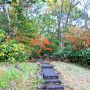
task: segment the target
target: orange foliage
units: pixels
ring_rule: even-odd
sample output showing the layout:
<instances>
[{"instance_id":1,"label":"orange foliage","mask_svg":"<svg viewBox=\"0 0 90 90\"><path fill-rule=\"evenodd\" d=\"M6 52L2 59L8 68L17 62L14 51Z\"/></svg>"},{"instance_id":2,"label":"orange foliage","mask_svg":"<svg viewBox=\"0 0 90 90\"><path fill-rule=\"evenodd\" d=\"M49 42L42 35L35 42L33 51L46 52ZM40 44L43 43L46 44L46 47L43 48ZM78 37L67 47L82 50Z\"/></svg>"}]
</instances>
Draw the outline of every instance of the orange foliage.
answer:
<instances>
[{"instance_id":1,"label":"orange foliage","mask_svg":"<svg viewBox=\"0 0 90 90\"><path fill-rule=\"evenodd\" d=\"M34 39L31 40L32 45L38 44L37 43L35 39Z\"/></svg>"},{"instance_id":2,"label":"orange foliage","mask_svg":"<svg viewBox=\"0 0 90 90\"><path fill-rule=\"evenodd\" d=\"M74 36L74 35L65 34L65 39L70 42L73 46L75 49L80 43L81 42L79 38Z\"/></svg>"},{"instance_id":3,"label":"orange foliage","mask_svg":"<svg viewBox=\"0 0 90 90\"><path fill-rule=\"evenodd\" d=\"M46 37L45 39L43 39L42 43L46 45L50 45L51 43L51 41L50 43Z\"/></svg>"},{"instance_id":4,"label":"orange foliage","mask_svg":"<svg viewBox=\"0 0 90 90\"><path fill-rule=\"evenodd\" d=\"M31 45L35 46L39 46L41 48L36 52L41 53L42 51L43 50L52 51L52 49L47 47L49 46L47 45L51 45L53 43L49 42L50 41L46 38L42 39L39 37L37 37L31 40Z\"/></svg>"},{"instance_id":5,"label":"orange foliage","mask_svg":"<svg viewBox=\"0 0 90 90\"><path fill-rule=\"evenodd\" d=\"M83 33L86 35L83 36L84 42L85 45L89 47L90 45L90 33Z\"/></svg>"},{"instance_id":6,"label":"orange foliage","mask_svg":"<svg viewBox=\"0 0 90 90\"><path fill-rule=\"evenodd\" d=\"M52 51L52 49L50 48L45 48L45 50Z\"/></svg>"},{"instance_id":7,"label":"orange foliage","mask_svg":"<svg viewBox=\"0 0 90 90\"><path fill-rule=\"evenodd\" d=\"M26 36L20 35L16 35L16 37L14 37L18 40L16 41L28 43L29 45L30 38L29 38Z\"/></svg>"},{"instance_id":8,"label":"orange foliage","mask_svg":"<svg viewBox=\"0 0 90 90\"><path fill-rule=\"evenodd\" d=\"M41 37L37 37L33 39L31 39L31 44L34 45L39 45L41 41L40 38Z\"/></svg>"},{"instance_id":9,"label":"orange foliage","mask_svg":"<svg viewBox=\"0 0 90 90\"><path fill-rule=\"evenodd\" d=\"M84 29L82 30L79 28L80 29L76 28L70 28L72 29L68 32L70 33L65 33L64 35L66 40L70 42L73 46L74 48L78 48L76 47L81 44L85 47L89 47L90 45L90 32L89 31L85 29L84 31Z\"/></svg>"}]
</instances>

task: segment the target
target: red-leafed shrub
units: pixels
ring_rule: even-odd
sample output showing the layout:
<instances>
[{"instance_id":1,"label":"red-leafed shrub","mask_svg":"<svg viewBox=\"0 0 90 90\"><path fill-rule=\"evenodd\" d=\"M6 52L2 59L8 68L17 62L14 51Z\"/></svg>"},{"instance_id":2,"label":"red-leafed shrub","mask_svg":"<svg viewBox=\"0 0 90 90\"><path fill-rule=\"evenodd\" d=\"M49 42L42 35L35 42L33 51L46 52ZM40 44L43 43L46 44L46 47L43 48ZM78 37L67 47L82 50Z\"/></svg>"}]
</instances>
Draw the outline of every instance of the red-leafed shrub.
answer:
<instances>
[{"instance_id":1,"label":"red-leafed shrub","mask_svg":"<svg viewBox=\"0 0 90 90\"><path fill-rule=\"evenodd\" d=\"M52 51L53 50L50 46L53 44L46 38L36 37L37 38L33 38L31 41L32 52L34 56L35 57L36 57L40 55L45 53L46 51L48 53Z\"/></svg>"},{"instance_id":2,"label":"red-leafed shrub","mask_svg":"<svg viewBox=\"0 0 90 90\"><path fill-rule=\"evenodd\" d=\"M72 44L75 49L82 49L86 47L90 47L90 31L89 31L85 29L76 28L74 27L75 28L71 27L69 31L69 33L65 33L64 35L66 40Z\"/></svg>"}]
</instances>

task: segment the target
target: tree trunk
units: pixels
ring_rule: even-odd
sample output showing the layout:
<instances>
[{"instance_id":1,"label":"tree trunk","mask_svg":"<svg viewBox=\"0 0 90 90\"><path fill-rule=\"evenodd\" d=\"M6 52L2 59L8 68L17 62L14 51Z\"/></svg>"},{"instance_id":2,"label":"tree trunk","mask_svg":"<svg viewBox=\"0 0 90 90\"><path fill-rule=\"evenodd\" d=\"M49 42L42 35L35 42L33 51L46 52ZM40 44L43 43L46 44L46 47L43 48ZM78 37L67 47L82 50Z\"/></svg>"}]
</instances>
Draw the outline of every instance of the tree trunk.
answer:
<instances>
[{"instance_id":1,"label":"tree trunk","mask_svg":"<svg viewBox=\"0 0 90 90\"><path fill-rule=\"evenodd\" d=\"M88 15L85 10L85 7L84 10L84 21L85 25L84 25L87 30L88 28L87 22L88 18Z\"/></svg>"},{"instance_id":2,"label":"tree trunk","mask_svg":"<svg viewBox=\"0 0 90 90\"><path fill-rule=\"evenodd\" d=\"M57 19L58 23L57 36L59 41L61 39L60 45L61 47L64 46L63 38L64 36L62 27L61 23L62 25L62 18L63 6L63 1L61 6L62 7L58 7ZM61 11L60 9L61 8Z\"/></svg>"},{"instance_id":3,"label":"tree trunk","mask_svg":"<svg viewBox=\"0 0 90 90\"><path fill-rule=\"evenodd\" d=\"M57 17L58 24L57 35L58 41L60 38L60 32L61 20L61 16L60 18L61 14L59 10L58 12Z\"/></svg>"},{"instance_id":4,"label":"tree trunk","mask_svg":"<svg viewBox=\"0 0 90 90\"><path fill-rule=\"evenodd\" d=\"M15 21L14 30L12 36L14 39L16 37L17 29L18 31L17 22L17 14L15 14Z\"/></svg>"},{"instance_id":5,"label":"tree trunk","mask_svg":"<svg viewBox=\"0 0 90 90\"><path fill-rule=\"evenodd\" d=\"M64 28L66 29L68 24L69 17L70 15L71 9L70 9L67 15L65 26Z\"/></svg>"},{"instance_id":6,"label":"tree trunk","mask_svg":"<svg viewBox=\"0 0 90 90\"><path fill-rule=\"evenodd\" d=\"M8 22L8 31L7 32L9 36L10 34L10 21L9 10L8 12L9 8L9 7L7 3L5 3L4 10L5 10L5 14L7 18Z\"/></svg>"}]
</instances>

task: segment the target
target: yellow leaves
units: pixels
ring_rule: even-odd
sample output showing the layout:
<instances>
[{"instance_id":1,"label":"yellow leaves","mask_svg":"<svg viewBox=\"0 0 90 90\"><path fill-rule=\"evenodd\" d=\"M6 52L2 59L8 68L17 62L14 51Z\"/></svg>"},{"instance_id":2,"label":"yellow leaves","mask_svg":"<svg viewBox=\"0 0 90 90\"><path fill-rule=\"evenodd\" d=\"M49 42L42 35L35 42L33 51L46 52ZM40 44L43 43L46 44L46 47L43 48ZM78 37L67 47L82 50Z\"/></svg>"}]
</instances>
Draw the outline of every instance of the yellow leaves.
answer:
<instances>
[{"instance_id":1,"label":"yellow leaves","mask_svg":"<svg viewBox=\"0 0 90 90\"><path fill-rule=\"evenodd\" d=\"M19 4L12 2L13 7L14 6L17 6Z\"/></svg>"},{"instance_id":2,"label":"yellow leaves","mask_svg":"<svg viewBox=\"0 0 90 90\"><path fill-rule=\"evenodd\" d=\"M10 12L8 12L12 15L15 15L16 11L14 10L10 10Z\"/></svg>"},{"instance_id":3,"label":"yellow leaves","mask_svg":"<svg viewBox=\"0 0 90 90\"><path fill-rule=\"evenodd\" d=\"M50 5L57 3L57 0L49 0L46 2Z\"/></svg>"},{"instance_id":4,"label":"yellow leaves","mask_svg":"<svg viewBox=\"0 0 90 90\"><path fill-rule=\"evenodd\" d=\"M19 5L19 0L16 0L11 3L14 7L15 6Z\"/></svg>"},{"instance_id":5,"label":"yellow leaves","mask_svg":"<svg viewBox=\"0 0 90 90\"><path fill-rule=\"evenodd\" d=\"M17 0L18 5L19 4L19 0Z\"/></svg>"},{"instance_id":6,"label":"yellow leaves","mask_svg":"<svg viewBox=\"0 0 90 90\"><path fill-rule=\"evenodd\" d=\"M64 7L70 6L68 5L70 4L66 1L64 1L62 2Z\"/></svg>"},{"instance_id":7,"label":"yellow leaves","mask_svg":"<svg viewBox=\"0 0 90 90\"><path fill-rule=\"evenodd\" d=\"M63 6L68 6L69 4L70 3L66 0L48 0L48 4L51 5L56 4L56 5L60 4L58 5L63 4Z\"/></svg>"},{"instance_id":8,"label":"yellow leaves","mask_svg":"<svg viewBox=\"0 0 90 90\"><path fill-rule=\"evenodd\" d=\"M13 44L13 51L24 51L25 49L24 50L25 46L22 44Z\"/></svg>"},{"instance_id":9,"label":"yellow leaves","mask_svg":"<svg viewBox=\"0 0 90 90\"><path fill-rule=\"evenodd\" d=\"M4 44L3 43L0 47L0 48L4 48L4 49L8 47Z\"/></svg>"},{"instance_id":10,"label":"yellow leaves","mask_svg":"<svg viewBox=\"0 0 90 90\"><path fill-rule=\"evenodd\" d=\"M4 56L6 54L2 52L1 51L0 56Z\"/></svg>"},{"instance_id":11,"label":"yellow leaves","mask_svg":"<svg viewBox=\"0 0 90 90\"><path fill-rule=\"evenodd\" d=\"M56 5L57 7L62 5L60 4L62 3L55 3L55 7Z\"/></svg>"},{"instance_id":12,"label":"yellow leaves","mask_svg":"<svg viewBox=\"0 0 90 90\"><path fill-rule=\"evenodd\" d=\"M51 11L52 10L50 6L47 10L47 11Z\"/></svg>"},{"instance_id":13,"label":"yellow leaves","mask_svg":"<svg viewBox=\"0 0 90 90\"><path fill-rule=\"evenodd\" d=\"M19 51L19 48L17 44L13 44L13 48L14 46L13 51Z\"/></svg>"},{"instance_id":14,"label":"yellow leaves","mask_svg":"<svg viewBox=\"0 0 90 90\"><path fill-rule=\"evenodd\" d=\"M67 13L69 10L70 2L67 0L48 0L48 2L47 2L49 6L50 7L46 10L49 11L56 9L62 8L62 12ZM56 1L56 2L55 3L55 1Z\"/></svg>"},{"instance_id":15,"label":"yellow leaves","mask_svg":"<svg viewBox=\"0 0 90 90\"><path fill-rule=\"evenodd\" d=\"M53 5L51 6L47 9L47 11L51 11L51 10L56 8L58 6Z\"/></svg>"},{"instance_id":16,"label":"yellow leaves","mask_svg":"<svg viewBox=\"0 0 90 90\"><path fill-rule=\"evenodd\" d=\"M59 0L41 0L44 2L48 2L48 4L55 3Z\"/></svg>"},{"instance_id":17,"label":"yellow leaves","mask_svg":"<svg viewBox=\"0 0 90 90\"><path fill-rule=\"evenodd\" d=\"M48 4L52 4L53 2L53 0L48 0Z\"/></svg>"},{"instance_id":18,"label":"yellow leaves","mask_svg":"<svg viewBox=\"0 0 90 90\"><path fill-rule=\"evenodd\" d=\"M4 34L0 34L0 37L5 37L5 35Z\"/></svg>"},{"instance_id":19,"label":"yellow leaves","mask_svg":"<svg viewBox=\"0 0 90 90\"><path fill-rule=\"evenodd\" d=\"M52 10L57 8L62 4L58 3L50 3L49 6L46 11L52 11Z\"/></svg>"},{"instance_id":20,"label":"yellow leaves","mask_svg":"<svg viewBox=\"0 0 90 90\"><path fill-rule=\"evenodd\" d=\"M67 7L68 9L69 3L67 0L58 0L58 1L54 3L54 0L48 0L48 4L49 6L47 10L48 11L50 11L54 9L59 9L59 7L63 7L63 12L67 11L66 10ZM64 11L64 9L65 9L65 10Z\"/></svg>"},{"instance_id":21,"label":"yellow leaves","mask_svg":"<svg viewBox=\"0 0 90 90\"><path fill-rule=\"evenodd\" d=\"M47 1L51 3L55 3L59 0L49 0Z\"/></svg>"}]
</instances>

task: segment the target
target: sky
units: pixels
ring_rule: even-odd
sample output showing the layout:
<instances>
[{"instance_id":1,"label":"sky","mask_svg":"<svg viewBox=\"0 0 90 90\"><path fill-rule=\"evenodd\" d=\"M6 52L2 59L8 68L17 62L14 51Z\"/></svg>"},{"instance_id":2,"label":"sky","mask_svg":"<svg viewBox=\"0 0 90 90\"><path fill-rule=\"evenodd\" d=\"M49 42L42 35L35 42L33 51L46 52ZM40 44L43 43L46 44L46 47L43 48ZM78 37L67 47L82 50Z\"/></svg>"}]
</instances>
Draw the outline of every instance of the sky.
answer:
<instances>
[{"instance_id":1,"label":"sky","mask_svg":"<svg viewBox=\"0 0 90 90\"><path fill-rule=\"evenodd\" d=\"M80 9L83 9L84 6L88 4L89 8L88 9L88 15L90 18L90 8L89 10L90 6L90 0L78 0L76 1L80 1L81 4L80 4L76 6Z\"/></svg>"}]
</instances>

